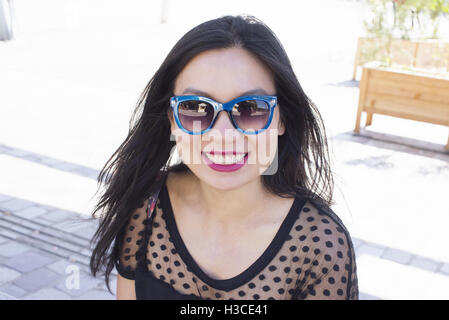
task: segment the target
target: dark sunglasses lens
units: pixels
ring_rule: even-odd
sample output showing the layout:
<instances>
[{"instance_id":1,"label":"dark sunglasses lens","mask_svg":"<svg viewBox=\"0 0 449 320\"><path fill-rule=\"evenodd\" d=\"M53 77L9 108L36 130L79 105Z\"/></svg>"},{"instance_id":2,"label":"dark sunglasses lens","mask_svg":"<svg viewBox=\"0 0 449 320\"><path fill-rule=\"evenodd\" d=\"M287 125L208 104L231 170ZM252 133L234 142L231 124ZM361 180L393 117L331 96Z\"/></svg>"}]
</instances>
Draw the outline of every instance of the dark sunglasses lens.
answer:
<instances>
[{"instance_id":1,"label":"dark sunglasses lens","mask_svg":"<svg viewBox=\"0 0 449 320\"><path fill-rule=\"evenodd\" d=\"M248 132L256 131L261 129L265 127L268 121L270 113L270 109L268 103L264 101L260 100L246 100L235 104L232 110L232 116L234 121L239 128Z\"/></svg>"},{"instance_id":2,"label":"dark sunglasses lens","mask_svg":"<svg viewBox=\"0 0 449 320\"><path fill-rule=\"evenodd\" d=\"M203 101L195 100L187 100L179 103L178 110L179 119L183 127L187 130L194 132L200 132L208 128L212 122L214 114L214 110L213 106L209 103Z\"/></svg>"}]
</instances>

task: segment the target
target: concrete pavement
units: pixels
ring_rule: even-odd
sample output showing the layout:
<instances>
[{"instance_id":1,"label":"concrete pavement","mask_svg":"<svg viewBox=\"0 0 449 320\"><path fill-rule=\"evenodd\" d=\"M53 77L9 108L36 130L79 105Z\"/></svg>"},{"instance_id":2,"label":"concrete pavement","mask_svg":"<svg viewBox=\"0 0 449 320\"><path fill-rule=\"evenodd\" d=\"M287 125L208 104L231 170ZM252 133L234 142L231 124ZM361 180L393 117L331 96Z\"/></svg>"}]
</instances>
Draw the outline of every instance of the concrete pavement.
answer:
<instances>
[{"instance_id":1,"label":"concrete pavement","mask_svg":"<svg viewBox=\"0 0 449 320\"><path fill-rule=\"evenodd\" d=\"M0 291L10 298L31 299L114 299L107 291L102 280L92 278L88 272L88 261L90 253L89 241L96 227L96 221L90 220L85 216L72 212L22 199L0 194ZM449 265L446 260L433 259L416 253L365 240L354 235L353 240L356 249L361 295L361 299L400 298L445 298L444 289L449 282ZM97 171L80 166L62 166L59 161L21 150L0 144L0 156L17 158L71 173L75 175L80 174L95 179ZM401 149L405 152L423 151L401 145L394 147L395 142L377 141L361 136L355 136L350 133L346 133L332 139L339 139L341 144L348 144L354 153L359 148L359 155L366 154L360 148L363 144L370 143L383 148ZM395 165L391 163L386 165L381 156L363 160L351 160L348 166L378 167ZM416 283L416 295L407 294L411 284L403 274L405 270L410 277L419 275L426 277L426 283ZM368 285L380 289L395 287L397 294L381 296L382 291L374 290L379 296L363 292L364 286ZM80 274L80 288L74 288L69 279L76 273ZM376 272L376 276L368 270L385 267L385 274ZM390 279L384 275L391 276L391 268L397 269L397 278ZM423 289L432 287L435 291L427 292L427 296L422 296ZM114 291L116 278L115 271L110 284ZM435 243L442 250L446 244ZM404 287L397 287L394 283L399 281ZM413 225L410 220L403 225ZM401 288L406 296L400 296ZM397 230L396 235L400 235L402 230ZM429 171L436 169L426 166ZM440 157L449 157L439 153ZM446 252L440 252L441 257ZM379 286L383 281L385 286Z\"/></svg>"},{"instance_id":2,"label":"concrete pavement","mask_svg":"<svg viewBox=\"0 0 449 320\"><path fill-rule=\"evenodd\" d=\"M106 289L104 282L101 278L93 278L89 271L89 260L91 252L90 242L98 222L78 213L23 199L0 194L0 292L4 294L3 298L36 299L114 299L114 295L110 294ZM57 161L20 150L0 145L0 156L9 156L56 168L61 171L70 169L72 173L94 177L99 174L80 166L66 166ZM111 289L115 291L116 274L115 269L111 278Z\"/></svg>"}]
</instances>

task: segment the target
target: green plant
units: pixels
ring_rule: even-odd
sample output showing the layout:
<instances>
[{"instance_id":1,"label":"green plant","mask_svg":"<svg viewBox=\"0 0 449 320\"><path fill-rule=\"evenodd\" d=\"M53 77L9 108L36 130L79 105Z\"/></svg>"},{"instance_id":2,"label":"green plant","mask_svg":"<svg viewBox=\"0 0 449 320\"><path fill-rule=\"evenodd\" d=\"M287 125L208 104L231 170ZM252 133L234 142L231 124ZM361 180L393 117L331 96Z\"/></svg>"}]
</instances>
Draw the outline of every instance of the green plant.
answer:
<instances>
[{"instance_id":1,"label":"green plant","mask_svg":"<svg viewBox=\"0 0 449 320\"><path fill-rule=\"evenodd\" d=\"M411 39L409 38L421 39L438 38L438 32L439 20L442 18L449 18L449 0L366 0L370 10L370 16L363 21L365 30L368 36L404 39Z\"/></svg>"},{"instance_id":2,"label":"green plant","mask_svg":"<svg viewBox=\"0 0 449 320\"><path fill-rule=\"evenodd\" d=\"M360 48L360 54L359 58L361 63L372 61L377 61L381 63L385 66L391 66L394 64L404 64L414 68L417 59L415 49L407 43L402 43L402 40L422 40L439 39L439 35L438 28L440 20L449 18L449 0L366 0L369 7L369 15L363 22L366 36L372 40L363 42ZM440 68L447 63L447 47L441 45L432 52L432 63L426 65Z\"/></svg>"}]
</instances>

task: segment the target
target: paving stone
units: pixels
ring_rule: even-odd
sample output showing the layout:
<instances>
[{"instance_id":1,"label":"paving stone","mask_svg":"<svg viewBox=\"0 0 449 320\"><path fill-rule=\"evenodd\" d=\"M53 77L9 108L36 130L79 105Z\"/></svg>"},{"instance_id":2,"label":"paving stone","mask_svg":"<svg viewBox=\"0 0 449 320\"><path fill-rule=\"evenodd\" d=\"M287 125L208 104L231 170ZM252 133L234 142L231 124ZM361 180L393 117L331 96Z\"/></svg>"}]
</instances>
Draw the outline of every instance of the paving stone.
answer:
<instances>
[{"instance_id":1,"label":"paving stone","mask_svg":"<svg viewBox=\"0 0 449 320\"><path fill-rule=\"evenodd\" d=\"M79 215L75 213L69 211L58 209L57 209L41 216L41 218L54 222L62 222L69 219L75 219L79 218Z\"/></svg>"},{"instance_id":2,"label":"paving stone","mask_svg":"<svg viewBox=\"0 0 449 320\"><path fill-rule=\"evenodd\" d=\"M34 154L29 154L24 156L20 157L23 159L24 159L39 163L41 160L42 159L38 156Z\"/></svg>"},{"instance_id":3,"label":"paving stone","mask_svg":"<svg viewBox=\"0 0 449 320\"><path fill-rule=\"evenodd\" d=\"M32 222L32 219L31 221L16 217L13 217L13 221L18 222L19 222L21 227L24 227L30 229L34 229L39 226ZM17 224L13 224L11 221L11 226Z\"/></svg>"},{"instance_id":4,"label":"paving stone","mask_svg":"<svg viewBox=\"0 0 449 320\"><path fill-rule=\"evenodd\" d=\"M81 300L116 300L116 296L112 294L107 291L102 291L94 289L80 296L78 296L74 299Z\"/></svg>"},{"instance_id":5,"label":"paving stone","mask_svg":"<svg viewBox=\"0 0 449 320\"><path fill-rule=\"evenodd\" d=\"M89 228L91 222L86 220L86 218L81 216L76 217L78 218L72 219L68 219L64 221L60 222L52 226L67 232L80 235L84 233L88 235L89 231L83 231L81 230L83 229Z\"/></svg>"},{"instance_id":6,"label":"paving stone","mask_svg":"<svg viewBox=\"0 0 449 320\"><path fill-rule=\"evenodd\" d=\"M110 276L109 281L109 285L112 291L114 292L115 289L117 284L117 276L111 273ZM98 285L97 289L109 292L106 285L104 278L104 276L101 277L99 276L96 277L101 280Z\"/></svg>"},{"instance_id":7,"label":"paving stone","mask_svg":"<svg viewBox=\"0 0 449 320\"><path fill-rule=\"evenodd\" d=\"M2 244L8 241L10 240L4 237L1 237L0 235L0 244Z\"/></svg>"},{"instance_id":8,"label":"paving stone","mask_svg":"<svg viewBox=\"0 0 449 320\"><path fill-rule=\"evenodd\" d=\"M82 227L82 226L74 230L72 230L72 234L73 233L80 236L85 238L90 239L92 238L96 230L96 229L89 225L89 226Z\"/></svg>"},{"instance_id":9,"label":"paving stone","mask_svg":"<svg viewBox=\"0 0 449 320\"><path fill-rule=\"evenodd\" d=\"M76 173L86 177L90 177L93 175L94 175L98 176L99 172L98 170L86 167L80 167L76 169L71 171L72 173Z\"/></svg>"},{"instance_id":10,"label":"paving stone","mask_svg":"<svg viewBox=\"0 0 449 320\"><path fill-rule=\"evenodd\" d=\"M61 275L67 275L67 273L66 271L68 266L75 266L79 268L80 269L82 269L82 265L78 264L64 259L48 265L46 267L56 272Z\"/></svg>"},{"instance_id":11,"label":"paving stone","mask_svg":"<svg viewBox=\"0 0 449 320\"><path fill-rule=\"evenodd\" d=\"M1 292L0 293L0 300L18 300L18 299L8 294Z\"/></svg>"},{"instance_id":12,"label":"paving stone","mask_svg":"<svg viewBox=\"0 0 449 320\"><path fill-rule=\"evenodd\" d=\"M437 271L439 264L440 263L430 259L414 256L410 264L411 266L426 270L433 272Z\"/></svg>"},{"instance_id":13,"label":"paving stone","mask_svg":"<svg viewBox=\"0 0 449 320\"><path fill-rule=\"evenodd\" d=\"M0 208L3 208L9 210L13 212L35 205L33 202L21 199L11 199L9 200L0 202Z\"/></svg>"},{"instance_id":14,"label":"paving stone","mask_svg":"<svg viewBox=\"0 0 449 320\"><path fill-rule=\"evenodd\" d=\"M46 268L41 268L36 270L32 271L21 276L14 280L13 283L19 287L29 292L33 292L43 288L52 286L60 276L53 271Z\"/></svg>"},{"instance_id":15,"label":"paving stone","mask_svg":"<svg viewBox=\"0 0 449 320\"><path fill-rule=\"evenodd\" d=\"M6 152L6 153L10 155L12 155L18 157L22 157L26 155L29 155L30 153L31 152L19 149L11 149Z\"/></svg>"},{"instance_id":16,"label":"paving stone","mask_svg":"<svg viewBox=\"0 0 449 320\"><path fill-rule=\"evenodd\" d=\"M94 174L94 172L89 175L89 176L91 179L98 180L99 172L97 173L96 171Z\"/></svg>"},{"instance_id":17,"label":"paving stone","mask_svg":"<svg viewBox=\"0 0 449 320\"><path fill-rule=\"evenodd\" d=\"M403 264L409 264L412 258L412 254L402 250L391 248L387 248L382 256L382 258L386 259Z\"/></svg>"},{"instance_id":18,"label":"paving stone","mask_svg":"<svg viewBox=\"0 0 449 320\"><path fill-rule=\"evenodd\" d=\"M91 255L92 251L88 249L83 249L79 252L82 254L87 255Z\"/></svg>"},{"instance_id":19,"label":"paving stone","mask_svg":"<svg viewBox=\"0 0 449 320\"><path fill-rule=\"evenodd\" d=\"M353 237L351 238L354 248L355 249L359 247L359 246L365 243L363 240Z\"/></svg>"},{"instance_id":20,"label":"paving stone","mask_svg":"<svg viewBox=\"0 0 449 320\"><path fill-rule=\"evenodd\" d=\"M9 239L12 239L17 240L21 238L23 236L12 231L4 229L5 228L0 228L0 235ZM1 256L1 252L0 250L0 254Z\"/></svg>"},{"instance_id":21,"label":"paving stone","mask_svg":"<svg viewBox=\"0 0 449 320\"><path fill-rule=\"evenodd\" d=\"M41 289L34 293L27 295L22 298L22 300L71 300L71 297L65 293L61 291L54 288L43 288L45 289Z\"/></svg>"},{"instance_id":22,"label":"paving stone","mask_svg":"<svg viewBox=\"0 0 449 320\"><path fill-rule=\"evenodd\" d=\"M14 224L10 222L6 221L2 221L4 220L0 221L0 223L1 227L6 229L7 228L11 228Z\"/></svg>"},{"instance_id":23,"label":"paving stone","mask_svg":"<svg viewBox=\"0 0 449 320\"><path fill-rule=\"evenodd\" d=\"M20 298L26 294L27 294L27 291L23 290L22 288L18 287L11 283L7 283L1 286L0 287L0 291L10 295L17 298Z\"/></svg>"},{"instance_id":24,"label":"paving stone","mask_svg":"<svg viewBox=\"0 0 449 320\"><path fill-rule=\"evenodd\" d=\"M75 272L67 275L64 280L59 283L56 288L72 296L80 296L86 293L91 290L100 286L100 280L91 276L81 272L79 274L80 276L78 284L77 281L73 281L74 278L68 278L76 276ZM77 284L80 287L76 287ZM75 285L75 287L71 286Z\"/></svg>"},{"instance_id":25,"label":"paving stone","mask_svg":"<svg viewBox=\"0 0 449 320\"><path fill-rule=\"evenodd\" d=\"M2 266L0 266L0 285L2 285L15 279L21 276L21 273L20 273L15 270Z\"/></svg>"},{"instance_id":26,"label":"paving stone","mask_svg":"<svg viewBox=\"0 0 449 320\"><path fill-rule=\"evenodd\" d=\"M29 272L47 265L55 261L56 259L52 257L47 256L40 252L29 251L10 258L5 261L4 264L5 265L21 272Z\"/></svg>"},{"instance_id":27,"label":"paving stone","mask_svg":"<svg viewBox=\"0 0 449 320\"><path fill-rule=\"evenodd\" d=\"M42 163L50 166L58 164L63 163L62 161L52 158L48 157L42 157L41 155L40 160L41 164Z\"/></svg>"},{"instance_id":28,"label":"paving stone","mask_svg":"<svg viewBox=\"0 0 449 320\"><path fill-rule=\"evenodd\" d=\"M368 294L367 294L363 292L359 292L359 300L383 300L378 297Z\"/></svg>"},{"instance_id":29,"label":"paving stone","mask_svg":"<svg viewBox=\"0 0 449 320\"><path fill-rule=\"evenodd\" d=\"M47 211L43 208L35 206L33 206L21 210L15 211L14 214L24 218L31 219L42 215L46 213Z\"/></svg>"},{"instance_id":30,"label":"paving stone","mask_svg":"<svg viewBox=\"0 0 449 320\"><path fill-rule=\"evenodd\" d=\"M31 231L29 229L21 225L16 224L12 224L8 227L11 229L14 231L15 231L22 234L27 234Z\"/></svg>"},{"instance_id":31,"label":"paving stone","mask_svg":"<svg viewBox=\"0 0 449 320\"><path fill-rule=\"evenodd\" d=\"M11 241L4 244L0 245L0 256L8 257L12 257L18 255L19 255L27 251L32 249L31 247L24 245L14 241Z\"/></svg>"},{"instance_id":32,"label":"paving stone","mask_svg":"<svg viewBox=\"0 0 449 320\"><path fill-rule=\"evenodd\" d=\"M61 163L53 165L51 166L55 169L57 169L70 172L70 171L75 170L79 168L79 165L66 162L62 162L64 163Z\"/></svg>"},{"instance_id":33,"label":"paving stone","mask_svg":"<svg viewBox=\"0 0 449 320\"><path fill-rule=\"evenodd\" d=\"M371 245L367 243L363 243L365 244L362 244L355 249L356 257L366 254L374 256L379 257L384 253L385 249L386 248Z\"/></svg>"},{"instance_id":34,"label":"paving stone","mask_svg":"<svg viewBox=\"0 0 449 320\"><path fill-rule=\"evenodd\" d=\"M1 202L12 199L11 197L3 194L0 194L0 202Z\"/></svg>"},{"instance_id":35,"label":"paving stone","mask_svg":"<svg viewBox=\"0 0 449 320\"><path fill-rule=\"evenodd\" d=\"M0 145L0 154L2 153L6 153L10 151L12 149L10 148L9 148L3 145Z\"/></svg>"},{"instance_id":36,"label":"paving stone","mask_svg":"<svg viewBox=\"0 0 449 320\"><path fill-rule=\"evenodd\" d=\"M439 271L445 274L449 275L449 263L443 263L443 264L439 269Z\"/></svg>"},{"instance_id":37,"label":"paving stone","mask_svg":"<svg viewBox=\"0 0 449 320\"><path fill-rule=\"evenodd\" d=\"M90 257L81 256L77 255L71 255L68 257L69 261L74 262L72 263L76 264L80 263L85 265L89 265L90 261Z\"/></svg>"}]
</instances>

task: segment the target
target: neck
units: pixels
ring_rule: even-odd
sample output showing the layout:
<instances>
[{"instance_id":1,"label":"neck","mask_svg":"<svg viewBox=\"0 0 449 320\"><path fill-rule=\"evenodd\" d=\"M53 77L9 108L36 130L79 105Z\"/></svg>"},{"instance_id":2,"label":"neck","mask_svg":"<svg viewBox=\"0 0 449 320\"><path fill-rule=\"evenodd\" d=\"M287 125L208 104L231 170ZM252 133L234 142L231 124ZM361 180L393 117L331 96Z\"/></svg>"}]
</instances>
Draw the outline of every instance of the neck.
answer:
<instances>
[{"instance_id":1,"label":"neck","mask_svg":"<svg viewBox=\"0 0 449 320\"><path fill-rule=\"evenodd\" d=\"M240 187L230 190L221 190L214 187L197 178L194 174L183 174L170 173L167 178L167 188L173 192L176 196L172 197L172 205L177 206L176 200L179 196L179 203L180 207L185 206L188 211L196 216L195 218L203 224L203 227L213 233L218 231L226 233L231 230L238 230L249 226L253 229L265 223L272 223L277 219L276 215L272 211L269 215L265 214L273 207L272 201L276 202L276 197L265 190L260 177ZM274 205L281 210L282 204Z\"/></svg>"},{"instance_id":2,"label":"neck","mask_svg":"<svg viewBox=\"0 0 449 320\"><path fill-rule=\"evenodd\" d=\"M198 195L199 201L204 217L208 222L226 226L233 226L240 225L245 222L250 222L254 217L258 221L262 220L260 214L261 210L265 207L269 194L264 190L260 177L250 182L237 188L230 190L226 190L218 189L202 181L198 181Z\"/></svg>"}]
</instances>

